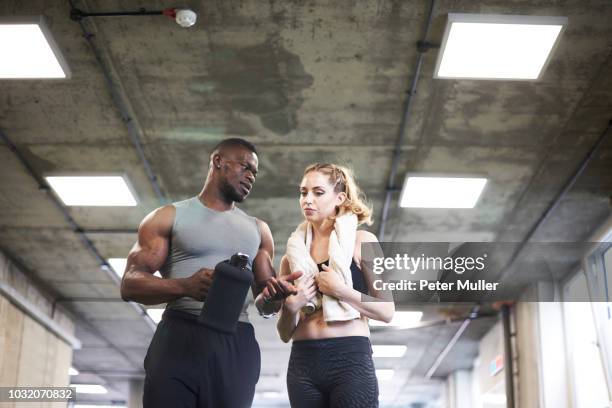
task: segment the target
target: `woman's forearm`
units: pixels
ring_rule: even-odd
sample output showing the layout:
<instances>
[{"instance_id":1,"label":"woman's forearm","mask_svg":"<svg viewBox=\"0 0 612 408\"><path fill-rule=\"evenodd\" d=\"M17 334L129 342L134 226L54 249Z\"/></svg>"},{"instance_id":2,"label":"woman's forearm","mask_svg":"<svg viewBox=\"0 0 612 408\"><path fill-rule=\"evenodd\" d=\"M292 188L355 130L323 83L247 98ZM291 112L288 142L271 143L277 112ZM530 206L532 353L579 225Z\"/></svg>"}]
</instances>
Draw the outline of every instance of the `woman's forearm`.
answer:
<instances>
[{"instance_id":1,"label":"woman's forearm","mask_svg":"<svg viewBox=\"0 0 612 408\"><path fill-rule=\"evenodd\" d=\"M365 295L355 289L346 287L348 288L340 295L339 299L349 304L363 315L372 319L382 321L387 323L391 321L395 312L395 307L393 301L385 301ZM372 299L372 301L362 300L362 295Z\"/></svg>"},{"instance_id":2,"label":"woman's forearm","mask_svg":"<svg viewBox=\"0 0 612 408\"><path fill-rule=\"evenodd\" d=\"M282 341L286 343L291 339L294 331L297 326L299 318L299 312L294 312L283 303L283 305L280 310L279 318L277 322L277 330Z\"/></svg>"}]
</instances>

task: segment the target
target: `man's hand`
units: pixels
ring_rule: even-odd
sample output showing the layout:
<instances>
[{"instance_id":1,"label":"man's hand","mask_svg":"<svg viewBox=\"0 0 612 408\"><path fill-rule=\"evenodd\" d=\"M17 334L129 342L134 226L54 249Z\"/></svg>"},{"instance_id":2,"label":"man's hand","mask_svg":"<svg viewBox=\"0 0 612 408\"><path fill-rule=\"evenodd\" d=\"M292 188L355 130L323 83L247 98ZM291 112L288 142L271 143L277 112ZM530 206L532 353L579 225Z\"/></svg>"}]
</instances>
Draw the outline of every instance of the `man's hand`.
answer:
<instances>
[{"instance_id":1,"label":"man's hand","mask_svg":"<svg viewBox=\"0 0 612 408\"><path fill-rule=\"evenodd\" d=\"M207 295L211 285L214 272L214 270L209 268L202 268L188 278L185 279L185 288L186 296L192 297L194 299L200 301L204 301Z\"/></svg>"},{"instance_id":2,"label":"man's hand","mask_svg":"<svg viewBox=\"0 0 612 408\"><path fill-rule=\"evenodd\" d=\"M287 275L277 278L269 278L262 292L264 298L267 302L281 300L287 298L288 296L297 294L298 290L292 282L302 276L304 272L297 271Z\"/></svg>"}]
</instances>

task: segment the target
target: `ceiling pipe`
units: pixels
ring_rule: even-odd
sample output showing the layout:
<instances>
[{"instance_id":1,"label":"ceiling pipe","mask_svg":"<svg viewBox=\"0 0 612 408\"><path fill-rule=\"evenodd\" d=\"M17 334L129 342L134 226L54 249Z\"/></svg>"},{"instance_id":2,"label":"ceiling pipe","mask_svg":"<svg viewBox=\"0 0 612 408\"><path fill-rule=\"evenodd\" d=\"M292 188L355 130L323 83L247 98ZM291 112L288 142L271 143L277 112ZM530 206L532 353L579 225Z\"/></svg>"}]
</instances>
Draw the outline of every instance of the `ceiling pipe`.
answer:
<instances>
[{"instance_id":1,"label":"ceiling pipe","mask_svg":"<svg viewBox=\"0 0 612 408\"><path fill-rule=\"evenodd\" d=\"M469 315L462 323L451 339L442 351L438 356L430 368L426 373L425 378L429 380L433 375L449 352L459 339L468 327L472 320L476 319L481 305L475 305L471 310Z\"/></svg>"},{"instance_id":2,"label":"ceiling pipe","mask_svg":"<svg viewBox=\"0 0 612 408\"><path fill-rule=\"evenodd\" d=\"M161 10L147 10L143 7L136 11L103 12L96 12L92 13L88 12L83 12L82 10L72 7L70 14L71 19L78 22L87 17L105 17L128 16L140 16L163 15L171 18L175 20L177 24L184 28L192 27L197 21L197 15L194 11L187 9L168 8Z\"/></svg>"},{"instance_id":3,"label":"ceiling pipe","mask_svg":"<svg viewBox=\"0 0 612 408\"><path fill-rule=\"evenodd\" d=\"M395 145L391 168L385 192L385 197L378 234L379 241L384 241L384 236L391 202L393 193L400 190L395 184L395 180L400 160L401 152L405 137L406 127L412 111L413 98L415 94L421 71L424 55L430 49L435 48L439 48L439 45L430 43L426 41L430 30L435 4L435 0L431 0L426 25L421 41L420 39L416 44L418 55L410 89L404 104L404 108L399 127L399 134Z\"/></svg>"},{"instance_id":4,"label":"ceiling pipe","mask_svg":"<svg viewBox=\"0 0 612 408\"><path fill-rule=\"evenodd\" d=\"M76 20L80 27L84 37L88 43L100 67L105 79L113 101L127 127L129 137L135 149L160 205L165 205L168 201L163 191L153 170L150 162L147 158L142 145L142 129L131 105L120 84L119 78L109 59L105 59L101 50L95 43L95 34L88 31L82 19ZM73 0L68 1L72 10L76 9Z\"/></svg>"},{"instance_id":5,"label":"ceiling pipe","mask_svg":"<svg viewBox=\"0 0 612 408\"><path fill-rule=\"evenodd\" d=\"M155 10L146 10L145 8L141 8L136 11L106 12L97 12L93 13L85 12L77 8L72 8L70 14L70 18L75 21L79 21L86 17L101 17L124 16L136 16L159 15L165 15L167 12L167 10L173 10L175 9Z\"/></svg>"},{"instance_id":6,"label":"ceiling pipe","mask_svg":"<svg viewBox=\"0 0 612 408\"><path fill-rule=\"evenodd\" d=\"M503 304L501 310L503 327L504 347L504 368L505 376L506 398L506 408L515 408L514 381L514 362L512 348L512 338L510 316L510 306L507 304Z\"/></svg>"},{"instance_id":7,"label":"ceiling pipe","mask_svg":"<svg viewBox=\"0 0 612 408\"><path fill-rule=\"evenodd\" d=\"M100 268L116 285L120 285L120 278L113 272L111 267L103 257L81 227L77 223L66 208L52 192L51 189L44 179L40 177L17 147L8 137L2 129L0 129L0 138L5 144L14 154L29 174L36 182L40 191L45 192L52 202L62 215L64 219L70 226L72 230L78 237L87 250L96 260L100 266ZM155 323L146 312L146 309L141 305L131 302L128 303L144 318L147 325L155 332L156 327Z\"/></svg>"}]
</instances>

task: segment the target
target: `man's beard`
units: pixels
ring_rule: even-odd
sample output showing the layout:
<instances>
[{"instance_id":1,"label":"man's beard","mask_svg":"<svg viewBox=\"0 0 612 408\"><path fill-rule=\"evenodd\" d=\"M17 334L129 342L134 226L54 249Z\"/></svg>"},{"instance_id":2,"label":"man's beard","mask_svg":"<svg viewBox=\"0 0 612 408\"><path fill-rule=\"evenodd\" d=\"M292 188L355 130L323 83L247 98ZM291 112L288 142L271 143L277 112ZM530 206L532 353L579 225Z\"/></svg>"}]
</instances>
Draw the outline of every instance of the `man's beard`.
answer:
<instances>
[{"instance_id":1,"label":"man's beard","mask_svg":"<svg viewBox=\"0 0 612 408\"><path fill-rule=\"evenodd\" d=\"M226 200L228 202L237 202L239 203L244 201L246 197L246 196L241 195L232 185L228 184L224 184L222 188L221 187L221 192L223 196Z\"/></svg>"}]
</instances>

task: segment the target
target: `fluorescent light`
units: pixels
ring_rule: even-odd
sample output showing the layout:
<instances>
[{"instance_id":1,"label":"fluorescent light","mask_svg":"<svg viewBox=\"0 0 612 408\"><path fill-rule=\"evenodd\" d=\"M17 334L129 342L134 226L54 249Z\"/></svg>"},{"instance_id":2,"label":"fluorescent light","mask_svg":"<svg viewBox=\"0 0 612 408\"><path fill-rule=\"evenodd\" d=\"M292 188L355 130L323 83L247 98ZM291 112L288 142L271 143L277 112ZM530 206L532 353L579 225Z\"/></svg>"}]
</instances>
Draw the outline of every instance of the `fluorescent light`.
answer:
<instances>
[{"instance_id":1,"label":"fluorescent light","mask_svg":"<svg viewBox=\"0 0 612 408\"><path fill-rule=\"evenodd\" d=\"M423 313L419 311L396 311L390 323L381 322L376 320L369 320L369 325L373 327L393 327L408 328L413 326L421 320Z\"/></svg>"},{"instance_id":2,"label":"fluorescent light","mask_svg":"<svg viewBox=\"0 0 612 408\"><path fill-rule=\"evenodd\" d=\"M31 17L0 17L0 60L0 78L7 79L66 78L70 77L70 71L59 49L46 25L43 16Z\"/></svg>"},{"instance_id":3,"label":"fluorescent light","mask_svg":"<svg viewBox=\"0 0 612 408\"><path fill-rule=\"evenodd\" d=\"M450 13L436 66L434 77L439 78L488 79L501 79L534 80L540 78L562 30L567 23L567 17L552 17L505 15L459 14Z\"/></svg>"},{"instance_id":4,"label":"fluorescent light","mask_svg":"<svg viewBox=\"0 0 612 408\"><path fill-rule=\"evenodd\" d=\"M66 206L136 206L137 203L124 177L120 176L47 176L46 180Z\"/></svg>"},{"instance_id":5,"label":"fluorescent light","mask_svg":"<svg viewBox=\"0 0 612 408\"><path fill-rule=\"evenodd\" d=\"M258 395L260 398L267 399L275 399L280 398L284 395L280 392L274 391L262 391L264 392L259 392Z\"/></svg>"},{"instance_id":6,"label":"fluorescent light","mask_svg":"<svg viewBox=\"0 0 612 408\"><path fill-rule=\"evenodd\" d=\"M98 384L71 384L70 387L72 387L76 388L76 392L78 393L89 394L105 394L109 391L103 386Z\"/></svg>"},{"instance_id":7,"label":"fluorescent light","mask_svg":"<svg viewBox=\"0 0 612 408\"><path fill-rule=\"evenodd\" d=\"M126 408L126 406L124 405L100 405L82 404L78 404L74 405L74 408Z\"/></svg>"},{"instance_id":8,"label":"fluorescent light","mask_svg":"<svg viewBox=\"0 0 612 408\"><path fill-rule=\"evenodd\" d=\"M161 320L164 310L165 309L147 309L147 313L155 323L159 323Z\"/></svg>"},{"instance_id":9,"label":"fluorescent light","mask_svg":"<svg viewBox=\"0 0 612 408\"><path fill-rule=\"evenodd\" d=\"M74 368L75 367L70 367L69 370L69 374L70 376L74 376L79 374L79 371Z\"/></svg>"},{"instance_id":10,"label":"fluorescent light","mask_svg":"<svg viewBox=\"0 0 612 408\"><path fill-rule=\"evenodd\" d=\"M394 375L394 370L392 369L376 369L375 372L377 377L379 381L389 381Z\"/></svg>"},{"instance_id":11,"label":"fluorescent light","mask_svg":"<svg viewBox=\"0 0 612 408\"><path fill-rule=\"evenodd\" d=\"M407 350L407 346L403 345L372 345L373 353L373 357L388 358L400 358L404 356Z\"/></svg>"},{"instance_id":12,"label":"fluorescent light","mask_svg":"<svg viewBox=\"0 0 612 408\"><path fill-rule=\"evenodd\" d=\"M422 176L412 176L408 175L405 180L400 199L400 207L409 208L473 208L481 194L487 181L487 178L444 177Z\"/></svg>"},{"instance_id":13,"label":"fluorescent light","mask_svg":"<svg viewBox=\"0 0 612 408\"><path fill-rule=\"evenodd\" d=\"M114 271L119 277L122 277L124 273L127 263L127 259L125 258L108 258L107 261Z\"/></svg>"}]
</instances>

